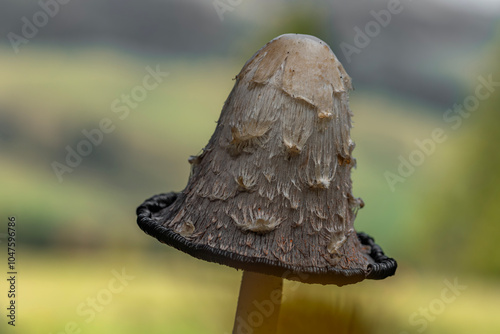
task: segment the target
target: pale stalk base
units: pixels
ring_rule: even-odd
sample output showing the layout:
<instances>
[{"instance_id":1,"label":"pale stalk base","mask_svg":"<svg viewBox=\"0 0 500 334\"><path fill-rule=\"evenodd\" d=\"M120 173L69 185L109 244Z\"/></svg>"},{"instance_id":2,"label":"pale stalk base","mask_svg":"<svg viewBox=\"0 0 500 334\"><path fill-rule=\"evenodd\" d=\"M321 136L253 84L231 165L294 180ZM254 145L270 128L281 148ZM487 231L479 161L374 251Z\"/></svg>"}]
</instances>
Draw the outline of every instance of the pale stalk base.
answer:
<instances>
[{"instance_id":1,"label":"pale stalk base","mask_svg":"<svg viewBox=\"0 0 500 334\"><path fill-rule=\"evenodd\" d=\"M243 274L235 320L233 334L275 334L277 330L281 301L283 282L283 278L245 271L244 270Z\"/></svg>"}]
</instances>

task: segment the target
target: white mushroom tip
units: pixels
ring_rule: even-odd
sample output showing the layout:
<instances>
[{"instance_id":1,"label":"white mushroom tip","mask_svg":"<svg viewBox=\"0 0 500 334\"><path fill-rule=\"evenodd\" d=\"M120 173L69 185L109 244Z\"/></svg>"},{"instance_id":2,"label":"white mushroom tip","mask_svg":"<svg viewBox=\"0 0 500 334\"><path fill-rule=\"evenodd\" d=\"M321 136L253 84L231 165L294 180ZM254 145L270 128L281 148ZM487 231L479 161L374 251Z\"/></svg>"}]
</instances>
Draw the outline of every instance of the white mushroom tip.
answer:
<instances>
[{"instance_id":1,"label":"white mushroom tip","mask_svg":"<svg viewBox=\"0 0 500 334\"><path fill-rule=\"evenodd\" d=\"M247 62L238 76L238 80L248 80L257 84L278 86L285 93L293 98L312 105L318 110L318 117L324 119L331 119L331 111L333 107L334 95L345 93L352 89L351 80L340 62L330 48L325 42L314 36L298 34L284 34L273 39L263 47Z\"/></svg>"}]
</instances>

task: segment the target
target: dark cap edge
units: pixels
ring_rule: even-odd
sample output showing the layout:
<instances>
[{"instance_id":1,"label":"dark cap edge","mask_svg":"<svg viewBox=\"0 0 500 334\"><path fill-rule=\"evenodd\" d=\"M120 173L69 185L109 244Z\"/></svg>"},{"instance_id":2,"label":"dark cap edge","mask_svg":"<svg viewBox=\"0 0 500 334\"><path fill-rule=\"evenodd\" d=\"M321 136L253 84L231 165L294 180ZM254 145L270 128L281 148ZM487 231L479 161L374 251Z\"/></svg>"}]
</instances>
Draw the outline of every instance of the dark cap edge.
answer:
<instances>
[{"instance_id":1,"label":"dark cap edge","mask_svg":"<svg viewBox=\"0 0 500 334\"><path fill-rule=\"evenodd\" d=\"M207 245L202 245L191 242L175 232L159 224L152 218L152 214L169 206L176 200L178 193L171 192L153 196L140 205L136 210L138 226L146 233L162 242L199 259L225 265L233 268L266 274L306 283L343 285L356 283L366 279L382 279L394 275L397 265L395 260L386 256L380 247L375 243L373 238L364 233L357 234L360 241L363 245L370 246L371 251L369 256L375 261L366 268L340 270L336 268L307 268L283 264L277 261L254 257L248 257L214 248Z\"/></svg>"}]
</instances>

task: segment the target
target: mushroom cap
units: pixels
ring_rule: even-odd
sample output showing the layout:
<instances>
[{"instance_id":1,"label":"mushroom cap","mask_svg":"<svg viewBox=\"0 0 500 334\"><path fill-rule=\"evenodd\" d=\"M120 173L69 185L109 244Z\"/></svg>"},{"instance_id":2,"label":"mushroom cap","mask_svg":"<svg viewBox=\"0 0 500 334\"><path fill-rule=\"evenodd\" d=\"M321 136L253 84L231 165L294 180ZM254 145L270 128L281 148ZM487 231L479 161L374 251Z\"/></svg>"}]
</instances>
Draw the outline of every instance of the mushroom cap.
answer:
<instances>
[{"instance_id":1,"label":"mushroom cap","mask_svg":"<svg viewBox=\"0 0 500 334\"><path fill-rule=\"evenodd\" d=\"M182 192L157 195L147 200L137 210L139 228L161 241L200 259L227 265L235 268L268 274L303 282L341 285L355 283L364 279L381 279L394 274L397 265L395 260L388 258L369 236L355 231L353 225L357 210L363 206L362 200L352 195L351 168L355 166L355 160L351 155L355 145L350 138L351 112L348 106L348 93L351 88L351 80L329 47L316 37L296 34L286 34L273 39L248 60L236 78L236 83L223 108L215 131L201 155L189 159L192 170L187 186Z\"/></svg>"}]
</instances>

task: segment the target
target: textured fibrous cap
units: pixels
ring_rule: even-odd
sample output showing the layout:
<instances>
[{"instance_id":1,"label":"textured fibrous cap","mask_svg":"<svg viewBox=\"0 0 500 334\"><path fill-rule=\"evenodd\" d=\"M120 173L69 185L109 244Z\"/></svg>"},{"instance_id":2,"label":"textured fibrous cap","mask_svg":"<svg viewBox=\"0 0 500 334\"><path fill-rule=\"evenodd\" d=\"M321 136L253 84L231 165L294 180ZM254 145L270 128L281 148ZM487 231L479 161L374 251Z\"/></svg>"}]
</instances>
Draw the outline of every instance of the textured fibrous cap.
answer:
<instances>
[{"instance_id":1,"label":"textured fibrous cap","mask_svg":"<svg viewBox=\"0 0 500 334\"><path fill-rule=\"evenodd\" d=\"M235 85L224 106L214 134L200 156L190 158L192 172L186 188L182 192L159 195L148 200L137 209L138 224L144 231L160 240L198 258L239 268L306 282L341 285L358 282L366 278L379 279L395 274L396 262L385 255L369 236L355 232L353 225L356 214L364 202L352 196L350 172L356 161L351 155L355 144L350 140L351 114L348 105L348 93L351 88L351 80L329 47L322 41L312 36L293 34L287 34L275 38L258 51L245 65L237 76Z\"/></svg>"}]
</instances>

